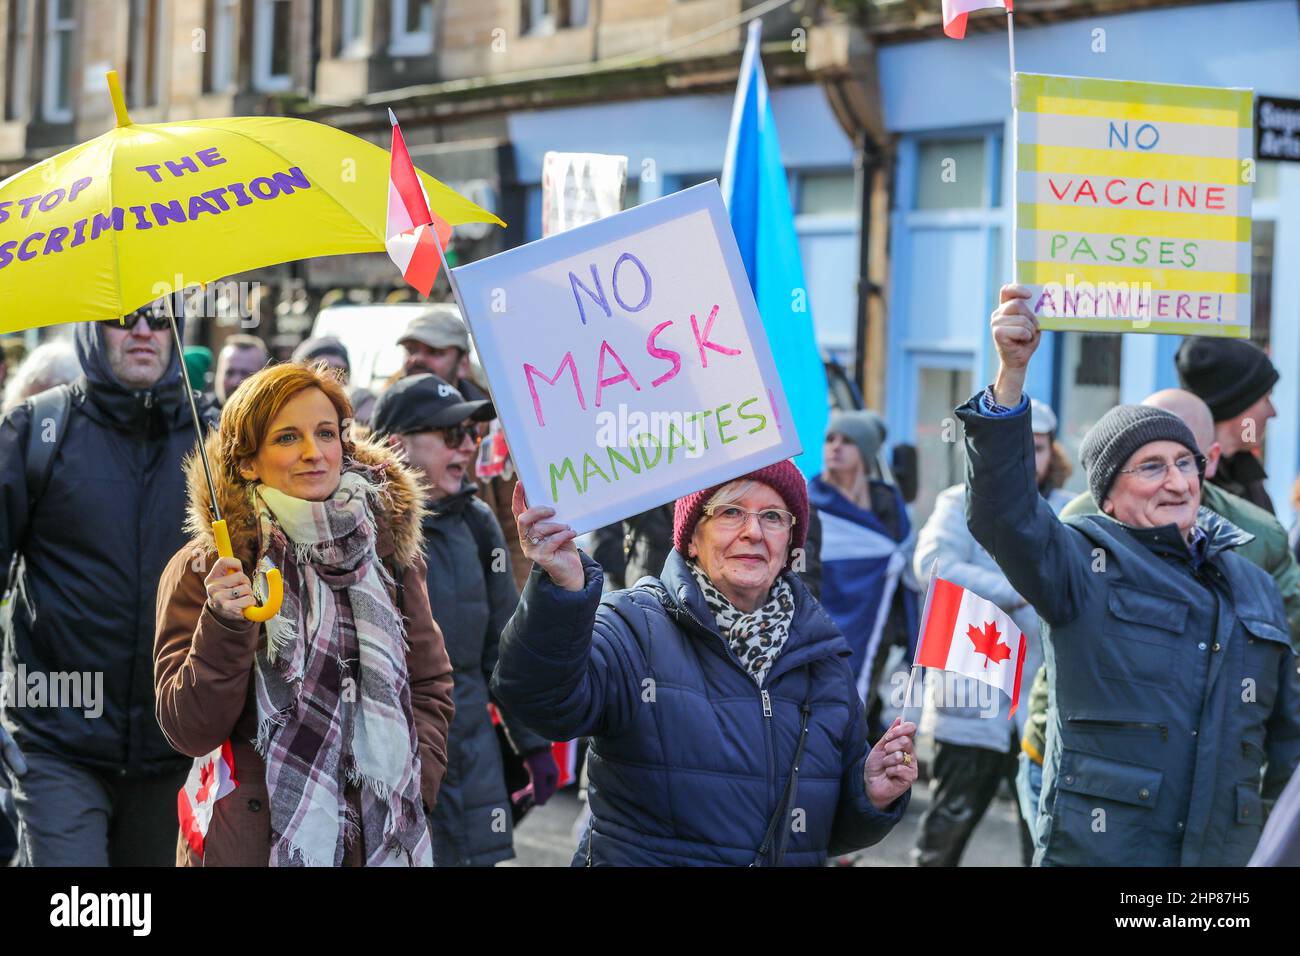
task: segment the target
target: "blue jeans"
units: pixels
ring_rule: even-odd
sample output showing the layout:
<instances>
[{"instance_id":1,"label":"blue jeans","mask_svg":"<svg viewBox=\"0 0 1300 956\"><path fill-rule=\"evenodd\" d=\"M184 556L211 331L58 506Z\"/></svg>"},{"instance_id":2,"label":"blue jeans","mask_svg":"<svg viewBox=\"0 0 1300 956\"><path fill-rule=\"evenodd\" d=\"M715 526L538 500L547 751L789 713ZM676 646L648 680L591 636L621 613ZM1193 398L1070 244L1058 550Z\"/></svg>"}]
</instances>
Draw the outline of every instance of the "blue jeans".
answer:
<instances>
[{"instance_id":1,"label":"blue jeans","mask_svg":"<svg viewBox=\"0 0 1300 956\"><path fill-rule=\"evenodd\" d=\"M1021 812L1032 836L1037 844L1037 826L1038 810L1041 794L1043 768L1022 751L1018 756L1019 766L1016 778L1016 787Z\"/></svg>"}]
</instances>

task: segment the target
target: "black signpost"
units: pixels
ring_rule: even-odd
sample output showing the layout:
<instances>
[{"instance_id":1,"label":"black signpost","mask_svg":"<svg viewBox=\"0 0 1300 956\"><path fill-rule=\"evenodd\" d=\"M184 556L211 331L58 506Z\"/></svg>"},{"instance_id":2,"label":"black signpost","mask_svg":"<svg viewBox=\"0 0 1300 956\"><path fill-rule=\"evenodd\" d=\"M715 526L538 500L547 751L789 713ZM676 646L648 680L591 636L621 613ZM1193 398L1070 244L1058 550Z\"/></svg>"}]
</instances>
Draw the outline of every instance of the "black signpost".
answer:
<instances>
[{"instance_id":1,"label":"black signpost","mask_svg":"<svg viewBox=\"0 0 1300 956\"><path fill-rule=\"evenodd\" d=\"M1271 160L1300 162L1300 100L1261 96L1256 96L1256 161Z\"/></svg>"}]
</instances>

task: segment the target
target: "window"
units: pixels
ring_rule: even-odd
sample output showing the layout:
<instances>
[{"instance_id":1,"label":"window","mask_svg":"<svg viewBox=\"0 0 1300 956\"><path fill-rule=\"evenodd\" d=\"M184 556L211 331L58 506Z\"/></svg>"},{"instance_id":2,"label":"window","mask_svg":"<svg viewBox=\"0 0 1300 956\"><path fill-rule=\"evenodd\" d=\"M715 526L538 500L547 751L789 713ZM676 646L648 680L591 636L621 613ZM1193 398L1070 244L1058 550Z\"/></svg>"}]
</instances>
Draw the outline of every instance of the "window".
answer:
<instances>
[{"instance_id":1,"label":"window","mask_svg":"<svg viewBox=\"0 0 1300 956\"><path fill-rule=\"evenodd\" d=\"M918 494L912 506L916 527L931 514L937 495L948 487L964 480L965 452L963 436L952 410L967 400L973 391L970 368L957 368L951 357L946 361L938 355L919 355L916 368L917 398L915 415L912 423L918 460Z\"/></svg>"},{"instance_id":2,"label":"window","mask_svg":"<svg viewBox=\"0 0 1300 956\"><path fill-rule=\"evenodd\" d=\"M854 174L850 172L811 172L800 174L798 211L800 215L828 216L857 215L856 196Z\"/></svg>"},{"instance_id":3,"label":"window","mask_svg":"<svg viewBox=\"0 0 1300 956\"><path fill-rule=\"evenodd\" d=\"M914 208L918 210L937 210L985 207L986 147L985 138L925 140L918 144L915 201Z\"/></svg>"},{"instance_id":4,"label":"window","mask_svg":"<svg viewBox=\"0 0 1300 956\"><path fill-rule=\"evenodd\" d=\"M126 93L128 105L132 107L153 106L158 102L159 59L161 24L161 0L130 0L128 26L129 45L126 74Z\"/></svg>"},{"instance_id":5,"label":"window","mask_svg":"<svg viewBox=\"0 0 1300 956\"><path fill-rule=\"evenodd\" d=\"M1254 199L1277 199L1279 188L1279 169L1282 164L1279 160L1261 160L1256 165L1256 179L1254 184L1253 195Z\"/></svg>"},{"instance_id":6,"label":"window","mask_svg":"<svg viewBox=\"0 0 1300 956\"><path fill-rule=\"evenodd\" d=\"M8 8L8 22L6 50L5 120L21 119L27 116L30 75L30 32L31 0L10 0Z\"/></svg>"},{"instance_id":7,"label":"window","mask_svg":"<svg viewBox=\"0 0 1300 956\"><path fill-rule=\"evenodd\" d=\"M585 26L589 15L589 0L521 0L521 33L527 35L551 35L558 29Z\"/></svg>"},{"instance_id":8,"label":"window","mask_svg":"<svg viewBox=\"0 0 1300 956\"><path fill-rule=\"evenodd\" d=\"M42 116L49 123L64 123L72 121L71 82L75 49L74 38L76 23L74 0L46 0L46 18L42 102Z\"/></svg>"},{"instance_id":9,"label":"window","mask_svg":"<svg viewBox=\"0 0 1300 956\"><path fill-rule=\"evenodd\" d=\"M205 58L204 93L223 93L231 91L236 85L237 50L236 45L238 32L239 0L207 0L207 18L208 46Z\"/></svg>"},{"instance_id":10,"label":"window","mask_svg":"<svg viewBox=\"0 0 1300 956\"><path fill-rule=\"evenodd\" d=\"M1058 336L1058 380L1061 398L1056 410L1059 422L1057 438L1065 448L1070 462L1080 462L1079 450L1083 437L1104 414L1120 402L1120 380L1123 337L1119 334L1071 332ZM1086 490L1086 474L1082 468L1076 467L1066 487L1070 491Z\"/></svg>"},{"instance_id":11,"label":"window","mask_svg":"<svg viewBox=\"0 0 1300 956\"><path fill-rule=\"evenodd\" d=\"M337 32L336 55L345 58L355 58L367 56L368 51L368 22L370 11L370 0L337 0L336 5L338 27Z\"/></svg>"},{"instance_id":12,"label":"window","mask_svg":"<svg viewBox=\"0 0 1300 956\"><path fill-rule=\"evenodd\" d=\"M272 92L288 90L292 85L290 68L292 0L256 0L254 31L254 84L259 91Z\"/></svg>"},{"instance_id":13,"label":"window","mask_svg":"<svg viewBox=\"0 0 1300 956\"><path fill-rule=\"evenodd\" d=\"M393 0L392 9L390 55L398 56L421 55L432 53L433 48L433 0Z\"/></svg>"}]
</instances>

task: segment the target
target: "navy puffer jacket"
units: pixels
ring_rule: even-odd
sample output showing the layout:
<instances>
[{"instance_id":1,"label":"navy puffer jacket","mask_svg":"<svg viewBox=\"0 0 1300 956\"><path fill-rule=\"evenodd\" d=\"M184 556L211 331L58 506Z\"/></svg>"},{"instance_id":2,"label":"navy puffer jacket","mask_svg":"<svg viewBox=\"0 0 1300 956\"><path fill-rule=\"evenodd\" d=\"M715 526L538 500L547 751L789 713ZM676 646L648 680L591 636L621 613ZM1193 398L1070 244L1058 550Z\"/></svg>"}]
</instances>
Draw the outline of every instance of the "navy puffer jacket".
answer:
<instances>
[{"instance_id":1,"label":"navy puffer jacket","mask_svg":"<svg viewBox=\"0 0 1300 956\"><path fill-rule=\"evenodd\" d=\"M565 592L534 567L516 612L503 633L492 689L518 719L553 739L592 736L588 767L591 820L574 865L751 865L783 797L796 754L803 704L808 703L807 733L795 791L764 864L775 863L783 835L785 865L820 865L828 855L878 843L902 816L911 793L903 795L882 813L864 795L863 765L870 748L861 704L848 666L849 646L797 576L787 575L797 600L790 636L760 689L730 653L683 556L672 550L661 579L643 578L636 587L601 597L602 571L584 554L585 589Z\"/></svg>"}]
</instances>

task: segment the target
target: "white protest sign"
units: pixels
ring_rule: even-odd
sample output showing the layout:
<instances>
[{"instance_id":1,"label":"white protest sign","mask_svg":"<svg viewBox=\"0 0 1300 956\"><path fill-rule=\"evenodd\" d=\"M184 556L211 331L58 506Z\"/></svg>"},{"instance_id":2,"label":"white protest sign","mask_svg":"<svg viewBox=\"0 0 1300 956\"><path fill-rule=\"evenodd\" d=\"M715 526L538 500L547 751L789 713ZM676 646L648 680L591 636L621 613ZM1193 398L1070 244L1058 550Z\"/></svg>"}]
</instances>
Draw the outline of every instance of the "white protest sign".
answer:
<instances>
[{"instance_id":1,"label":"white protest sign","mask_svg":"<svg viewBox=\"0 0 1300 956\"><path fill-rule=\"evenodd\" d=\"M717 183L711 182L454 270L462 305L520 476L532 505L547 504L580 534L794 455L801 451Z\"/></svg>"},{"instance_id":2,"label":"white protest sign","mask_svg":"<svg viewBox=\"0 0 1300 956\"><path fill-rule=\"evenodd\" d=\"M627 156L589 153L571 153L548 151L543 157L542 188L543 192L542 235L546 237L611 215L621 210L625 193Z\"/></svg>"}]
</instances>

